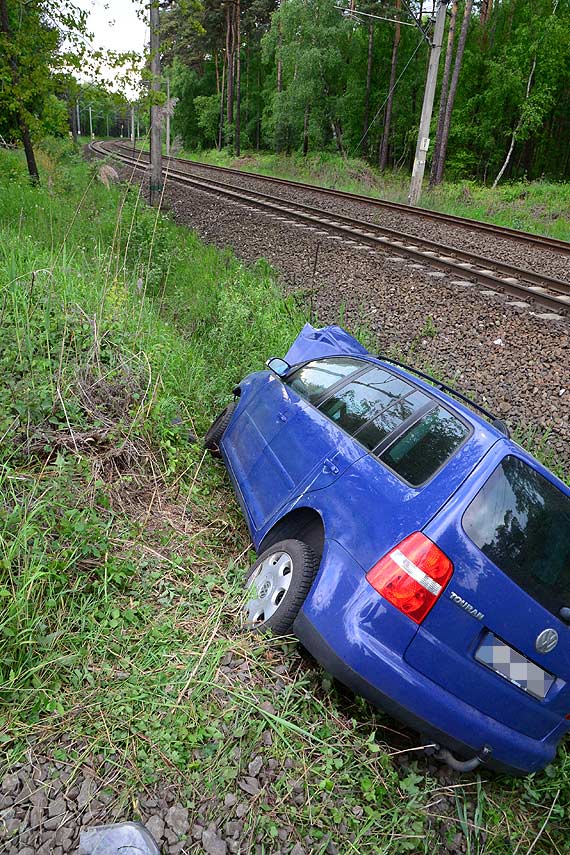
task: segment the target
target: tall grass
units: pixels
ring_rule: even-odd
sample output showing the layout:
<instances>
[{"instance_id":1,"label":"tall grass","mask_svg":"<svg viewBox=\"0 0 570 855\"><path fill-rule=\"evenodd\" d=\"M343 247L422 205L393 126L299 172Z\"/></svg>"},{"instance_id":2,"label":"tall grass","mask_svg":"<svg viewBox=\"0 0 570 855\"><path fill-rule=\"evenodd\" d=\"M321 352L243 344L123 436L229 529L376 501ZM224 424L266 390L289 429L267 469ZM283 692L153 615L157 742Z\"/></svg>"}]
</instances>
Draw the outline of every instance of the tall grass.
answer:
<instances>
[{"instance_id":1,"label":"tall grass","mask_svg":"<svg viewBox=\"0 0 570 855\"><path fill-rule=\"evenodd\" d=\"M170 478L195 464L199 451L187 443L188 430L201 434L242 375L263 364L269 348L283 353L294 328L304 322L297 308L279 295L269 270L262 265L247 271L233 257L202 245L192 233L178 228L140 202L138 188L106 188L97 176L101 164L85 165L70 149L40 154L44 169L42 189L31 188L25 179L21 159L16 153L2 152L0 187L0 315L0 367L4 382L0 390L0 467L2 507L0 522L0 699L9 704L23 700L30 712L50 708L54 676L69 664L71 640L102 595L126 583L134 570L134 556L120 547L126 526L109 506L108 481L127 472L140 473L144 463L155 459L161 477Z\"/></svg>"}]
</instances>

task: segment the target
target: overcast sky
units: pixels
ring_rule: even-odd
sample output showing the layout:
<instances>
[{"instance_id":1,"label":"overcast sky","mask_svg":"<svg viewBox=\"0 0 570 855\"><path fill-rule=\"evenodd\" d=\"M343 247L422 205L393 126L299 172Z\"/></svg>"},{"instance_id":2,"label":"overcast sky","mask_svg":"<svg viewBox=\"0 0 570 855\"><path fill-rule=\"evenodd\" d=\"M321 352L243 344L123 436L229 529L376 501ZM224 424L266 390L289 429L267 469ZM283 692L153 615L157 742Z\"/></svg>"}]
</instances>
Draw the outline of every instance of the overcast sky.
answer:
<instances>
[{"instance_id":1,"label":"overcast sky","mask_svg":"<svg viewBox=\"0 0 570 855\"><path fill-rule=\"evenodd\" d=\"M134 51L142 54L149 37L148 28L138 17L133 0L87 0L75 0L75 4L89 13L88 28L94 35L94 47L105 50L122 51ZM110 84L113 80L116 72L109 70L105 75ZM140 2L136 5L140 8Z\"/></svg>"}]
</instances>

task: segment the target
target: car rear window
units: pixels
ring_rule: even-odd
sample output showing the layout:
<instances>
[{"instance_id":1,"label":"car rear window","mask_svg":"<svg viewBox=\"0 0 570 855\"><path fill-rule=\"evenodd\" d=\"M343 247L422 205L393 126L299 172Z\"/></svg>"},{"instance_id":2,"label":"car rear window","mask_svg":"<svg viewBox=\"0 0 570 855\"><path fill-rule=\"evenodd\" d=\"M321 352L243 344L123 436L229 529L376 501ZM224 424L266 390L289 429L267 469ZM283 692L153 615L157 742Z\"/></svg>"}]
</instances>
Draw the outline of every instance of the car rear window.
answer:
<instances>
[{"instance_id":1,"label":"car rear window","mask_svg":"<svg viewBox=\"0 0 570 855\"><path fill-rule=\"evenodd\" d=\"M366 362L347 357L339 357L309 362L293 373L287 380L288 384L303 398L314 404L325 394L327 390L344 378L366 366Z\"/></svg>"},{"instance_id":2,"label":"car rear window","mask_svg":"<svg viewBox=\"0 0 570 855\"><path fill-rule=\"evenodd\" d=\"M464 513L463 526L466 533L482 552L521 587L553 614L558 615L561 607L570 607L570 498L525 462L514 456L507 456L496 469Z\"/></svg>"},{"instance_id":3,"label":"car rear window","mask_svg":"<svg viewBox=\"0 0 570 855\"><path fill-rule=\"evenodd\" d=\"M420 486L439 469L463 442L470 432L466 425L441 406L437 406L412 426L384 452L380 455L380 459L401 477L413 486Z\"/></svg>"}]
</instances>

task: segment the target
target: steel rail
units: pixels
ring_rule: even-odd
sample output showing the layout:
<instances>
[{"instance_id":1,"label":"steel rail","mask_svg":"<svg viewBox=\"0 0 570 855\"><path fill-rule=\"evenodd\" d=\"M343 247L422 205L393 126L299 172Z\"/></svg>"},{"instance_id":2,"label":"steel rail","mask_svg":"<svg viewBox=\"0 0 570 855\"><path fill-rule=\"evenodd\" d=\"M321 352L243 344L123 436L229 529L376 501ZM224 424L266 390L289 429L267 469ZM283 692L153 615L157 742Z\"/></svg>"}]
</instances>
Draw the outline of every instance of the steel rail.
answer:
<instances>
[{"instance_id":1,"label":"steel rail","mask_svg":"<svg viewBox=\"0 0 570 855\"><path fill-rule=\"evenodd\" d=\"M229 199L241 205L247 203L270 212L275 215L284 215L288 218L303 221L354 242L415 259L431 266L466 277L471 277L481 284L499 289L519 298L531 299L551 309L561 310L570 308L570 284L559 280L459 250L364 221L357 220L299 203L268 196L258 191L241 190L235 186L198 177L166 167L164 171L170 179ZM101 143L94 143L91 147L96 153L115 156L138 169L147 171L149 164L138 157L104 148ZM498 276L488 267L494 267L508 276L502 277ZM417 244L429 245L429 249L421 249ZM536 283L525 287L524 281ZM548 290L555 292L549 295Z\"/></svg>"},{"instance_id":2,"label":"steel rail","mask_svg":"<svg viewBox=\"0 0 570 855\"><path fill-rule=\"evenodd\" d=\"M299 188L321 194L366 204L400 213L409 216L440 221L473 231L488 232L494 236L521 242L552 251L564 255L570 255L570 242L560 239L468 218L422 208L417 208L404 204L340 190L323 187L303 182L269 176L230 167L216 166L202 162L170 156L167 160L186 165L259 180L294 188ZM125 143L111 143L118 147L129 148ZM146 158L149 152L139 150Z\"/></svg>"}]
</instances>

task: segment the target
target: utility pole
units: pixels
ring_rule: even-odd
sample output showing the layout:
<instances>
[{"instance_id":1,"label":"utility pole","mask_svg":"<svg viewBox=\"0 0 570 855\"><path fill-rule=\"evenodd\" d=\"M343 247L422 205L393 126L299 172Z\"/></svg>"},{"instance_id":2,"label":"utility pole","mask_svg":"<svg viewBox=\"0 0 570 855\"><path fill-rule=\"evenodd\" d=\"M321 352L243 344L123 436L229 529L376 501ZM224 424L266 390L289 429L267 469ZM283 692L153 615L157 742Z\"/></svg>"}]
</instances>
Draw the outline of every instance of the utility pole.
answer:
<instances>
[{"instance_id":1,"label":"utility pole","mask_svg":"<svg viewBox=\"0 0 570 855\"><path fill-rule=\"evenodd\" d=\"M133 150L134 152L135 146L135 113L134 106L135 105L131 106L131 138Z\"/></svg>"},{"instance_id":2,"label":"utility pole","mask_svg":"<svg viewBox=\"0 0 570 855\"><path fill-rule=\"evenodd\" d=\"M416 205L419 200L421 193L427 153L430 141L429 137L435 91L437 82L438 70L443 38L448 0L440 0L436 15L433 39L427 75L415 157L408 199L409 205Z\"/></svg>"},{"instance_id":3,"label":"utility pole","mask_svg":"<svg viewBox=\"0 0 570 855\"><path fill-rule=\"evenodd\" d=\"M109 136L109 115L110 114L106 113L106 133L107 139Z\"/></svg>"},{"instance_id":4,"label":"utility pole","mask_svg":"<svg viewBox=\"0 0 570 855\"><path fill-rule=\"evenodd\" d=\"M170 155L170 83L169 76L167 76L166 79L167 100L166 107L166 156L169 157Z\"/></svg>"},{"instance_id":5,"label":"utility pole","mask_svg":"<svg viewBox=\"0 0 570 855\"><path fill-rule=\"evenodd\" d=\"M76 104L77 127L77 133L79 137L81 134L80 116L79 99L77 99Z\"/></svg>"},{"instance_id":6,"label":"utility pole","mask_svg":"<svg viewBox=\"0 0 570 855\"><path fill-rule=\"evenodd\" d=\"M90 105L88 106L89 114L89 120L90 134L90 138L93 139L92 115L92 106Z\"/></svg>"},{"instance_id":7,"label":"utility pole","mask_svg":"<svg viewBox=\"0 0 570 855\"><path fill-rule=\"evenodd\" d=\"M151 164L150 181L150 205L159 206L163 188L162 169L162 145L161 122L161 109L158 103L161 85L160 76L160 58L159 15L158 0L150 0L150 40L151 62L151 121L150 144L150 160Z\"/></svg>"}]
</instances>

